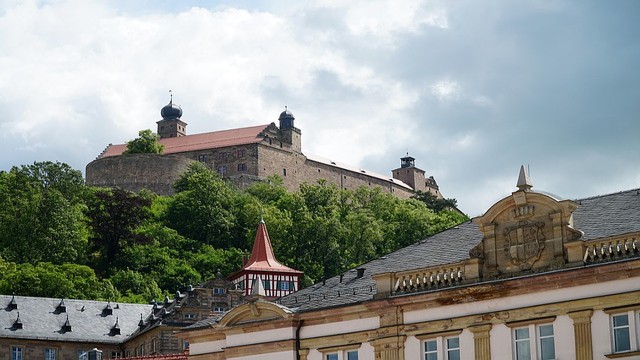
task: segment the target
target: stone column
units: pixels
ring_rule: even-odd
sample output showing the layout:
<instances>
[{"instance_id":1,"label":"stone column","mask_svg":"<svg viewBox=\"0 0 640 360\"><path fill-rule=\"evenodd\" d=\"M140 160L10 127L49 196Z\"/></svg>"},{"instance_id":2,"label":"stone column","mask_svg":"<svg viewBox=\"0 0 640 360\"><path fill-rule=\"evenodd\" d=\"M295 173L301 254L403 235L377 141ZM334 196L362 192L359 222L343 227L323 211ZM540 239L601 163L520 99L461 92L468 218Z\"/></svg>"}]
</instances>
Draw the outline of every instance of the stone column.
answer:
<instances>
[{"instance_id":1,"label":"stone column","mask_svg":"<svg viewBox=\"0 0 640 360\"><path fill-rule=\"evenodd\" d=\"M299 349L298 352L299 356L299 360L307 360L308 352L309 354L309 349Z\"/></svg>"},{"instance_id":2,"label":"stone column","mask_svg":"<svg viewBox=\"0 0 640 360\"><path fill-rule=\"evenodd\" d=\"M573 320L574 330L574 336L576 360L593 360L592 342L591 323L591 317L593 313L593 310L583 310L585 311L572 312L567 315Z\"/></svg>"},{"instance_id":3,"label":"stone column","mask_svg":"<svg viewBox=\"0 0 640 360\"><path fill-rule=\"evenodd\" d=\"M469 331L473 333L474 342L474 346L475 360L491 360L490 341L490 331L492 327L492 324L485 324L481 325L469 327Z\"/></svg>"},{"instance_id":4,"label":"stone column","mask_svg":"<svg viewBox=\"0 0 640 360\"><path fill-rule=\"evenodd\" d=\"M399 336L392 336L378 339L371 341L371 345L374 347L375 355L375 360L404 360L404 346L406 338L404 334Z\"/></svg>"}]
</instances>

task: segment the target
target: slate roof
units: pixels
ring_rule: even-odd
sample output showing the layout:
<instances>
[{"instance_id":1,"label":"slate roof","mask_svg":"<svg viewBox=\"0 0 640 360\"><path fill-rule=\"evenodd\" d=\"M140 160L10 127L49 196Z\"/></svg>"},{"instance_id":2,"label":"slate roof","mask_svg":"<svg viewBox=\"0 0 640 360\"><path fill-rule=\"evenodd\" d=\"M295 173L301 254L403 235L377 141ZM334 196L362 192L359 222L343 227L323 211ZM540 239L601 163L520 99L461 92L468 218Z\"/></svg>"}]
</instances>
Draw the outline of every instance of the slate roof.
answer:
<instances>
[{"instance_id":1,"label":"slate roof","mask_svg":"<svg viewBox=\"0 0 640 360\"><path fill-rule=\"evenodd\" d=\"M8 305L14 296L8 295L0 295L0 338L17 338L80 342L104 343L115 344L122 342L138 329L138 324L141 314L146 317L152 312L152 305L139 304L111 303L99 301L64 299L66 311L62 312L57 308L62 299L15 296L16 309L10 309ZM13 325L19 314L23 329L18 329ZM117 320L120 330L120 334L115 334L112 330ZM67 319L72 331L63 331L62 329ZM107 315L104 311L108 304L112 310L112 315Z\"/></svg>"},{"instance_id":2,"label":"slate roof","mask_svg":"<svg viewBox=\"0 0 640 360\"><path fill-rule=\"evenodd\" d=\"M583 199L575 200L578 204L577 210L573 213L574 219L574 227L584 232L583 240L589 240L640 231L640 188L601 196L591 197Z\"/></svg>"},{"instance_id":3,"label":"slate roof","mask_svg":"<svg viewBox=\"0 0 640 360\"><path fill-rule=\"evenodd\" d=\"M344 273L279 299L280 304L301 312L352 304L372 300L376 291L375 282L370 275L388 272L397 272L458 262L469 258L469 251L482 241L483 235L476 224L472 220L458 225L382 257L361 265L365 270L362 278L358 278L356 269L349 270ZM574 228L584 231L583 240L587 240L640 231L640 188L616 193L576 200L578 207L574 213Z\"/></svg>"},{"instance_id":4,"label":"slate roof","mask_svg":"<svg viewBox=\"0 0 640 360\"><path fill-rule=\"evenodd\" d=\"M268 124L249 127L195 134L178 137L160 139L159 143L164 145L164 149L163 154L170 154L234 146L261 142L263 138L260 134L269 126ZM118 144L116 145L109 145L98 158L121 155L126 149L127 144Z\"/></svg>"}]
</instances>

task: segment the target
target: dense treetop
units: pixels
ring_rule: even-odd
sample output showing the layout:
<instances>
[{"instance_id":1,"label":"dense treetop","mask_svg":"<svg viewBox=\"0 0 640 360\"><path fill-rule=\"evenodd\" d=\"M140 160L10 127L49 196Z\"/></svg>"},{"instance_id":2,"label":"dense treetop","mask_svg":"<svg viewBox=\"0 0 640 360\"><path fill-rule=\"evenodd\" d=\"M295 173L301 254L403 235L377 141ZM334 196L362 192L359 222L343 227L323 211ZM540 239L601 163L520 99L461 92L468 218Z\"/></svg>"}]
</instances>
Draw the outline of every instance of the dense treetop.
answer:
<instances>
[{"instance_id":1,"label":"dense treetop","mask_svg":"<svg viewBox=\"0 0 640 360\"><path fill-rule=\"evenodd\" d=\"M301 185L299 192L287 192L278 176L253 185L245 190L237 190L201 163L193 164L175 184L176 195L160 196L144 191L137 194L114 188L93 188L85 186L80 172L63 163L42 162L0 171L0 293L6 294L144 302L212 277L219 269L225 276L241 268L243 256L250 252L258 223L264 217L276 255L283 264L304 272L303 285L309 285L407 245L466 220L455 209L455 199L438 200L419 193L414 199L401 200L376 188L360 188L356 190L342 190L325 182Z\"/></svg>"},{"instance_id":2,"label":"dense treetop","mask_svg":"<svg viewBox=\"0 0 640 360\"><path fill-rule=\"evenodd\" d=\"M154 154L158 154L162 153L164 149L164 145L159 143L159 135L154 133L149 129L139 131L139 137L127 142L127 149L122 153L127 154L143 153Z\"/></svg>"}]
</instances>

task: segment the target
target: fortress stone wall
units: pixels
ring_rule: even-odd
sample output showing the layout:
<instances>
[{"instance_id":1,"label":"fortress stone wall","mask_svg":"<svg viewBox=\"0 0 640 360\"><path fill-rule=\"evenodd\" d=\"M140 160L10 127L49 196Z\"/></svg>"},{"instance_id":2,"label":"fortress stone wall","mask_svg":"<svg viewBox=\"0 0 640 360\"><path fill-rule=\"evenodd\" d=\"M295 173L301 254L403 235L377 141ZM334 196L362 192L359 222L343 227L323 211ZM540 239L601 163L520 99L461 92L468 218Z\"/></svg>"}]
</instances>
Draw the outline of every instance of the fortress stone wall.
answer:
<instances>
[{"instance_id":1,"label":"fortress stone wall","mask_svg":"<svg viewBox=\"0 0 640 360\"><path fill-rule=\"evenodd\" d=\"M173 194L173 184L188 167L194 161L190 158L180 155L134 154L122 155L97 159L88 164L86 168L86 183L91 186L108 187L119 187L130 191L137 192L143 189L147 189L161 195Z\"/></svg>"}]
</instances>

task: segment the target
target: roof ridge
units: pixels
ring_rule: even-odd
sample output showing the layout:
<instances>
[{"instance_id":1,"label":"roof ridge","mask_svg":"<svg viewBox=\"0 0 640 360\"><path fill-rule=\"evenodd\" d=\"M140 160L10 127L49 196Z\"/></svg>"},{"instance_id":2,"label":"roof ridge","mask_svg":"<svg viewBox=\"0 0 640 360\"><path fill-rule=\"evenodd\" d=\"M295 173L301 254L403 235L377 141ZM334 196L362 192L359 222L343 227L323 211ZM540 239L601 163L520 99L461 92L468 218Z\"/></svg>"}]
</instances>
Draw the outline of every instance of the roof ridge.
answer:
<instances>
[{"instance_id":1,"label":"roof ridge","mask_svg":"<svg viewBox=\"0 0 640 360\"><path fill-rule=\"evenodd\" d=\"M636 192L640 195L640 187L636 188L609 193L582 198L579 198L573 200L575 201L581 201L594 199L617 195L625 193Z\"/></svg>"}]
</instances>

